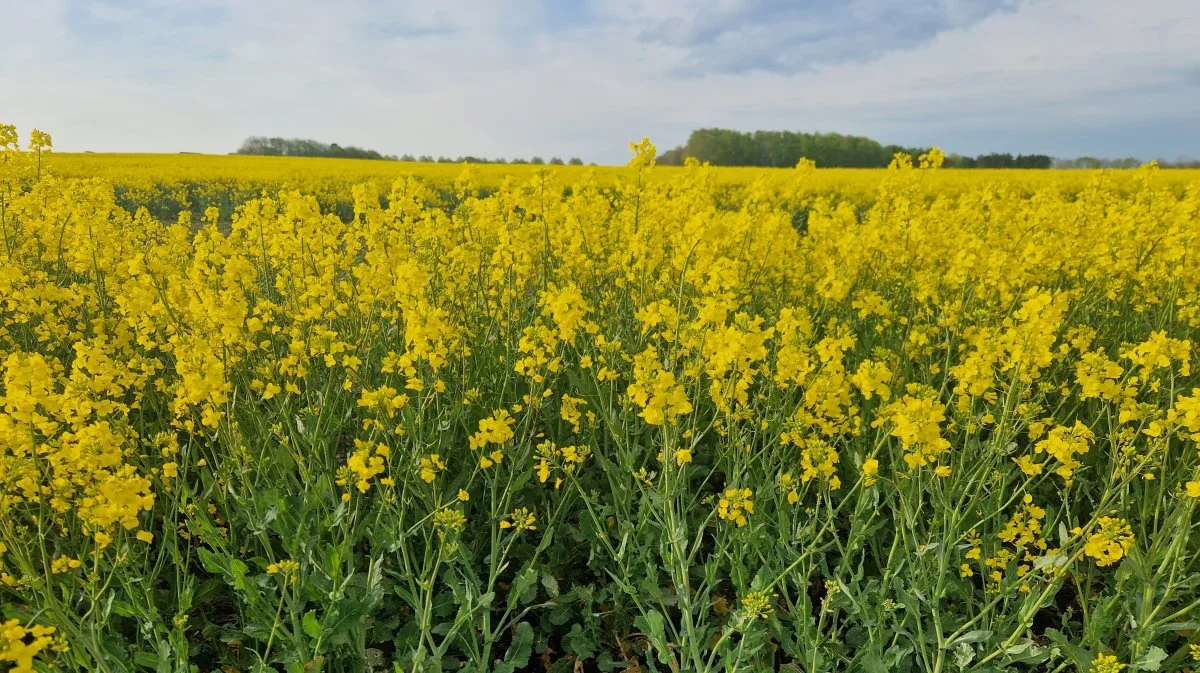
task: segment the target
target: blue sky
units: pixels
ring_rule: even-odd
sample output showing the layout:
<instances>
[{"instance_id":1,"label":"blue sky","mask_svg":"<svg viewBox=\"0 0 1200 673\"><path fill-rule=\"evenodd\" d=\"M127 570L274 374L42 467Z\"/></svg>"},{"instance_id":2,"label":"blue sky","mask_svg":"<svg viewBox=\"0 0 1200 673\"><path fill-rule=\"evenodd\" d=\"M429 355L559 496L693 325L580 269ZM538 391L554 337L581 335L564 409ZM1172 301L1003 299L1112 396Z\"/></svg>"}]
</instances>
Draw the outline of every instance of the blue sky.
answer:
<instances>
[{"instance_id":1,"label":"blue sky","mask_svg":"<svg viewBox=\"0 0 1200 673\"><path fill-rule=\"evenodd\" d=\"M628 141L648 134L662 150L682 143L693 128L786 129L865 134L888 143L940 146L955 153L1040 152L1061 156L1200 157L1200 15L1195 0L730 0L467 1L412 2L284 0L0 0L6 26L0 46L0 121L50 131L60 151L229 152L248 135L301 136L404 154L571 157L623 163Z\"/></svg>"}]
</instances>

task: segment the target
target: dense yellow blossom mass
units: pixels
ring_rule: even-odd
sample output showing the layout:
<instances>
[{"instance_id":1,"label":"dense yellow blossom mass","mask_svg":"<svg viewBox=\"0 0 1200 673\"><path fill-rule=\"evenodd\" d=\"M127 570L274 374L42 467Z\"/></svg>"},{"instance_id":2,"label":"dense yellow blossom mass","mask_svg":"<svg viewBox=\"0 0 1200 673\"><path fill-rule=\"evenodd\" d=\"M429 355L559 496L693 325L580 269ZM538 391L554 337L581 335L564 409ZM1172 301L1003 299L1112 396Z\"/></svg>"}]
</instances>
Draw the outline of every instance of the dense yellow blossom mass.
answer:
<instances>
[{"instance_id":1,"label":"dense yellow blossom mass","mask_svg":"<svg viewBox=\"0 0 1200 673\"><path fill-rule=\"evenodd\" d=\"M0 125L0 663L7 670L361 670L360 662L386 657L397 670L522 670L541 656L549 670L644 670L767 670L776 655L800 670L1067 670L1180 665L1199 618L1200 526L1200 176L1188 171L945 171L939 150L876 171L768 170L657 167L649 139L631 145L633 161L622 169L431 166L300 159L52 155L44 132L21 148L14 128Z\"/></svg>"}]
</instances>

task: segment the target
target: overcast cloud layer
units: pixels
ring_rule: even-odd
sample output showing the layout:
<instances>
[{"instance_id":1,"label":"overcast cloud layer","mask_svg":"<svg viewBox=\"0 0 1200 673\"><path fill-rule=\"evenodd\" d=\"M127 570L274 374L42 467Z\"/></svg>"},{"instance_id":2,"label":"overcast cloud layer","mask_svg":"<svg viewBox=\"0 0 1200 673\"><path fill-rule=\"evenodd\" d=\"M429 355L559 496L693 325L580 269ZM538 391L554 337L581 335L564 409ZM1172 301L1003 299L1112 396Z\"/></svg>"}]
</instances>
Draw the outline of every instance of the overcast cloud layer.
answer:
<instances>
[{"instance_id":1,"label":"overcast cloud layer","mask_svg":"<svg viewBox=\"0 0 1200 673\"><path fill-rule=\"evenodd\" d=\"M520 157L580 156L589 161L624 162L628 141L648 134L662 150L681 143L697 127L831 131L868 135L887 143L938 146L970 155L990 151L1039 152L1060 156L1200 157L1200 14L1195 0L747 0L624 0L513 2L454 0L418 2L283 0L181 0L149 1L0 0L0 121L50 131L60 151L229 152L248 135L296 136L373 148L386 153Z\"/></svg>"}]
</instances>

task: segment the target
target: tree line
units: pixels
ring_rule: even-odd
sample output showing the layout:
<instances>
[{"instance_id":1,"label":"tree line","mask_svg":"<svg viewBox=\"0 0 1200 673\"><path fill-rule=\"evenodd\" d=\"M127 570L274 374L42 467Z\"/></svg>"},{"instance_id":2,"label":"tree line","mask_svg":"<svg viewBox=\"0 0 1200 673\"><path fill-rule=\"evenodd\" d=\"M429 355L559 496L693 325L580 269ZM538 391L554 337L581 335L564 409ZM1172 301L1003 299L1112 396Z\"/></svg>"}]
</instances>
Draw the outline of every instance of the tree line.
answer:
<instances>
[{"instance_id":1,"label":"tree line","mask_svg":"<svg viewBox=\"0 0 1200 673\"><path fill-rule=\"evenodd\" d=\"M846 167L869 168L886 167L898 151L918 156L930 148L885 145L869 137L831 133L816 133L781 131L761 131L745 132L715 128L693 130L685 144L660 154L656 161L662 165L682 165L688 156L720 166L794 167L801 157L813 160L819 167ZM547 160L540 157L504 159L472 156L385 155L375 150L324 143L309 139L255 136L246 139L235 153L245 155L324 157L436 163L563 165L584 165L578 156L565 160L556 156ZM1058 159L1042 154L987 153L975 156L947 154L944 166L952 168L1028 168L1037 169L1060 168L1135 168L1143 162L1133 157L1105 159L1086 156L1069 159ZM1200 167L1200 162L1182 159L1177 161L1159 161L1162 167Z\"/></svg>"},{"instance_id":2,"label":"tree line","mask_svg":"<svg viewBox=\"0 0 1200 673\"><path fill-rule=\"evenodd\" d=\"M1085 156L1071 159L1055 159L1054 168L1073 168L1086 169L1119 168L1125 169L1136 168L1145 162L1135 157L1129 157L1112 159ZM1182 158L1175 160L1157 159L1159 166L1163 168L1200 168L1200 160Z\"/></svg>"},{"instance_id":3,"label":"tree line","mask_svg":"<svg viewBox=\"0 0 1200 673\"><path fill-rule=\"evenodd\" d=\"M947 155L944 166L955 168L1014 168L1047 169L1053 167L1054 160L1049 155L1035 154L1022 154L1014 155L1010 153L988 153L973 157L954 154Z\"/></svg>"},{"instance_id":4,"label":"tree line","mask_svg":"<svg viewBox=\"0 0 1200 673\"><path fill-rule=\"evenodd\" d=\"M366 159L381 160L398 160L394 155L384 155L378 151L351 146L342 146L336 143L328 144L310 139L254 136L246 139L235 153L243 155L319 157Z\"/></svg>"},{"instance_id":5,"label":"tree line","mask_svg":"<svg viewBox=\"0 0 1200 673\"><path fill-rule=\"evenodd\" d=\"M918 156L930 148L885 145L871 138L837 133L816 133L781 131L765 131L743 132L728 129L708 128L693 131L685 144L660 154L656 162L665 165L681 165L688 156L714 165L735 166L792 167L802 158L812 159L820 167L878 168L887 166L898 151ZM954 154L947 155L944 166L964 168L1051 168L1053 161L1048 155L1032 154L991 153L972 157Z\"/></svg>"},{"instance_id":6,"label":"tree line","mask_svg":"<svg viewBox=\"0 0 1200 673\"><path fill-rule=\"evenodd\" d=\"M400 156L383 154L375 150L361 148L354 146L342 146L336 143L328 144L310 139L253 136L246 139L235 153L241 155L317 157L364 159L432 163L513 164L552 165L584 165L583 160L575 156L567 160L557 157L546 160L539 156L535 156L529 159L517 158L507 160L502 158L492 159L468 155L455 158L444 156L434 157L430 155L422 155L418 157L408 154Z\"/></svg>"}]
</instances>

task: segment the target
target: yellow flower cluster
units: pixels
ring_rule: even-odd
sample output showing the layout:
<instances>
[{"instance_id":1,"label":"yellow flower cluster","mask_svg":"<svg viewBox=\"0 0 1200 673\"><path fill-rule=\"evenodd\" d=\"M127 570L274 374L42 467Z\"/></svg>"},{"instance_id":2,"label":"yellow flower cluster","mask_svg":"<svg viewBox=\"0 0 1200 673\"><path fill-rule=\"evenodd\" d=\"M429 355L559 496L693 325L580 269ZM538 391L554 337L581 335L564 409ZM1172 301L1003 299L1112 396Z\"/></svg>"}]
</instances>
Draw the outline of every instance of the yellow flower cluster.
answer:
<instances>
[{"instance_id":1,"label":"yellow flower cluster","mask_svg":"<svg viewBox=\"0 0 1200 673\"><path fill-rule=\"evenodd\" d=\"M730 521L743 528L748 522L748 516L754 514L753 490L749 488L727 488L717 502L717 512L720 519Z\"/></svg>"},{"instance_id":2,"label":"yellow flower cluster","mask_svg":"<svg viewBox=\"0 0 1200 673\"><path fill-rule=\"evenodd\" d=\"M818 437L805 442L802 451L800 464L801 470L800 479L801 483L806 483L815 478L819 478L827 482L830 488L836 490L840 488L841 482L836 473L839 455L835 448Z\"/></svg>"},{"instance_id":3,"label":"yellow flower cluster","mask_svg":"<svg viewBox=\"0 0 1200 673\"><path fill-rule=\"evenodd\" d=\"M561 474L555 480L554 485L556 489L561 486L565 477L574 473L577 467L585 462L590 456L591 450L585 446L568 446L558 447L551 441L543 441L535 449L536 473L540 483L546 483L554 473Z\"/></svg>"},{"instance_id":4,"label":"yellow flower cluster","mask_svg":"<svg viewBox=\"0 0 1200 673\"><path fill-rule=\"evenodd\" d=\"M950 448L950 443L941 435L941 425L946 419L944 405L937 401L935 391L910 383L908 394L882 408L877 419L871 424L876 427L888 423L891 427L891 435L899 440L905 452L903 458L909 468L915 469L931 464L936 464L942 454Z\"/></svg>"},{"instance_id":5,"label":"yellow flower cluster","mask_svg":"<svg viewBox=\"0 0 1200 673\"><path fill-rule=\"evenodd\" d=\"M363 440L355 439L355 450L348 456L343 474L337 481L339 486L346 486L352 482L360 493L365 493L370 490L373 481L377 476L385 473L387 460L391 455L391 449L382 443L372 444ZM392 485L392 479L386 477L379 481L385 485Z\"/></svg>"},{"instance_id":6,"label":"yellow flower cluster","mask_svg":"<svg viewBox=\"0 0 1200 673\"><path fill-rule=\"evenodd\" d=\"M649 349L635 357L634 380L628 387L628 395L641 410L639 414L649 425L660 425L672 421L677 417L690 413L693 408L682 385L677 382L675 373L662 367L657 351Z\"/></svg>"},{"instance_id":7,"label":"yellow flower cluster","mask_svg":"<svg viewBox=\"0 0 1200 673\"><path fill-rule=\"evenodd\" d=\"M1081 463L1076 457L1087 452L1095 437L1089 428L1080 421L1076 421L1075 425L1071 427L1058 426L1050 430L1046 439L1039 441L1034 448L1035 454L1047 453L1059 464L1054 472L1069 484L1073 479L1074 471L1080 467ZM1042 472L1042 467L1027 457L1017 462L1026 474L1034 475Z\"/></svg>"},{"instance_id":8,"label":"yellow flower cluster","mask_svg":"<svg viewBox=\"0 0 1200 673\"><path fill-rule=\"evenodd\" d=\"M433 518L433 526L440 536L445 537L452 536L462 531L465 527L467 520L465 515L461 510L455 509L441 509L434 513Z\"/></svg>"},{"instance_id":9,"label":"yellow flower cluster","mask_svg":"<svg viewBox=\"0 0 1200 673\"><path fill-rule=\"evenodd\" d=\"M479 463L481 467L488 468L502 462L504 454L500 447L514 438L514 433L512 428L516 421L506 410L496 410L491 416L481 419L478 423L478 431L470 437L469 444L472 451L486 451L489 445L495 445L494 449L480 456Z\"/></svg>"},{"instance_id":10,"label":"yellow flower cluster","mask_svg":"<svg viewBox=\"0 0 1200 673\"><path fill-rule=\"evenodd\" d=\"M280 575L294 582L300 570L300 565L297 561L289 559L285 559L277 562L268 564L265 571L270 575Z\"/></svg>"},{"instance_id":11,"label":"yellow flower cluster","mask_svg":"<svg viewBox=\"0 0 1200 673\"><path fill-rule=\"evenodd\" d=\"M18 621L13 619L0 624L0 662L9 662L5 669L14 673L32 673L40 668L35 668L35 662L42 653L53 647L55 627L39 625L24 626Z\"/></svg>"},{"instance_id":12,"label":"yellow flower cluster","mask_svg":"<svg viewBox=\"0 0 1200 673\"><path fill-rule=\"evenodd\" d=\"M772 604L773 595L769 593L760 591L754 591L749 593L741 599L742 608L748 616L757 619L767 619L774 612Z\"/></svg>"},{"instance_id":13,"label":"yellow flower cluster","mask_svg":"<svg viewBox=\"0 0 1200 673\"><path fill-rule=\"evenodd\" d=\"M1114 655L1100 653L1096 657L1091 664L1090 673L1120 673L1128 666L1119 662L1118 657Z\"/></svg>"},{"instance_id":14,"label":"yellow flower cluster","mask_svg":"<svg viewBox=\"0 0 1200 673\"><path fill-rule=\"evenodd\" d=\"M499 526L502 529L512 529L516 534L525 531L535 531L537 520L535 514L527 508L519 508L512 511L509 517L500 521Z\"/></svg>"},{"instance_id":15,"label":"yellow flower cluster","mask_svg":"<svg viewBox=\"0 0 1200 673\"><path fill-rule=\"evenodd\" d=\"M1087 539L1084 549L1086 555L1095 559L1097 566L1103 567L1116 563L1135 547L1135 537L1128 522L1123 519L1104 516L1098 520L1099 530L1092 533ZM1080 529L1076 534L1083 533Z\"/></svg>"},{"instance_id":16,"label":"yellow flower cluster","mask_svg":"<svg viewBox=\"0 0 1200 673\"><path fill-rule=\"evenodd\" d=\"M440 455L435 453L420 458L419 467L421 480L430 484L434 482L438 474L446 470L446 465Z\"/></svg>"}]
</instances>

